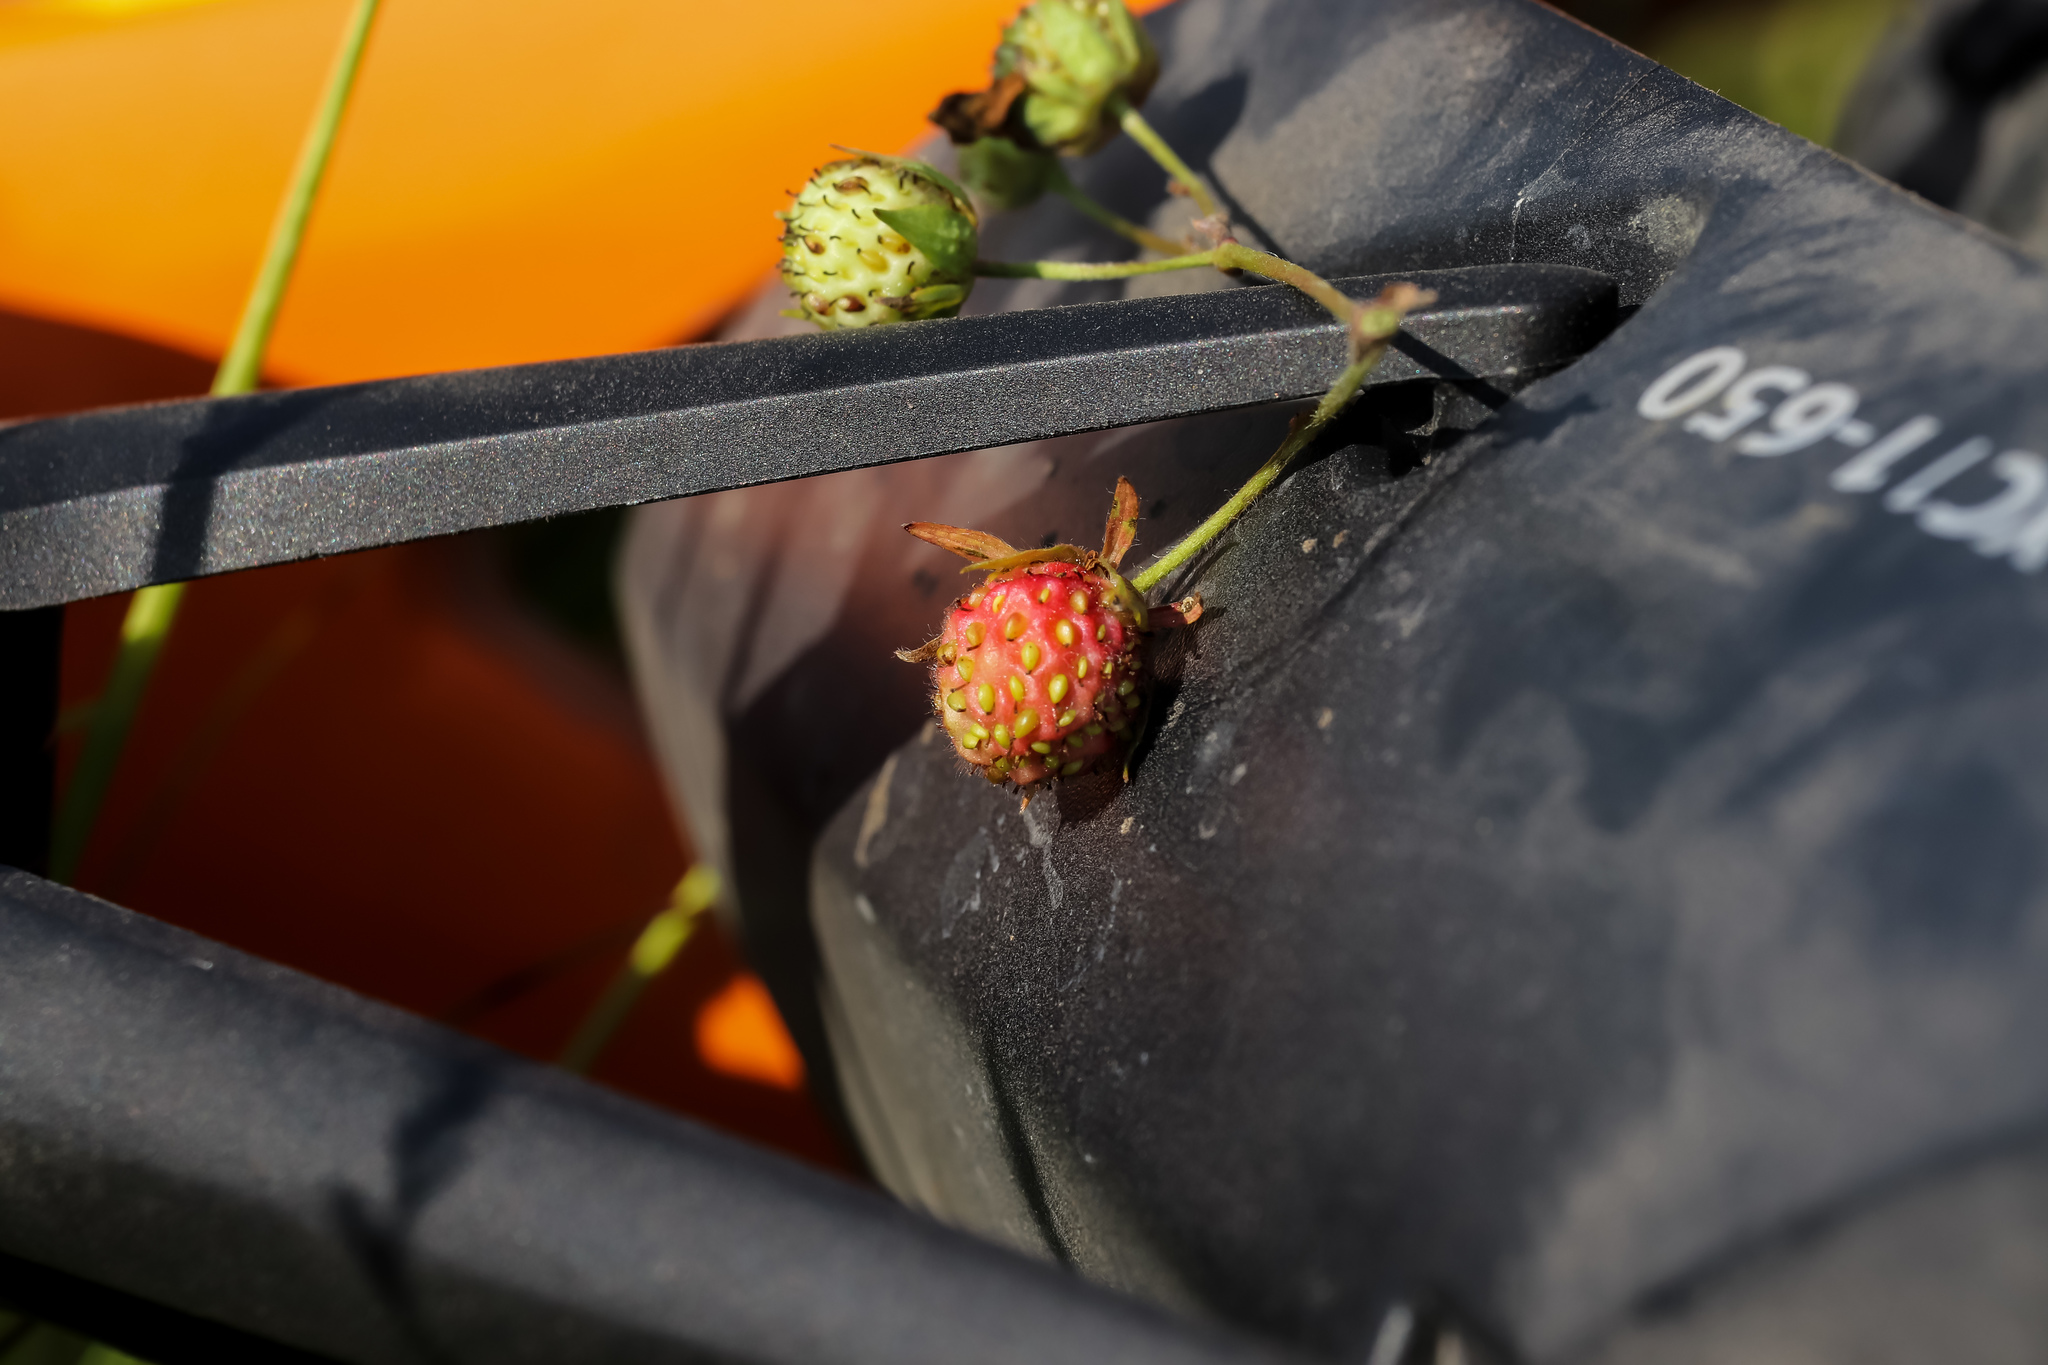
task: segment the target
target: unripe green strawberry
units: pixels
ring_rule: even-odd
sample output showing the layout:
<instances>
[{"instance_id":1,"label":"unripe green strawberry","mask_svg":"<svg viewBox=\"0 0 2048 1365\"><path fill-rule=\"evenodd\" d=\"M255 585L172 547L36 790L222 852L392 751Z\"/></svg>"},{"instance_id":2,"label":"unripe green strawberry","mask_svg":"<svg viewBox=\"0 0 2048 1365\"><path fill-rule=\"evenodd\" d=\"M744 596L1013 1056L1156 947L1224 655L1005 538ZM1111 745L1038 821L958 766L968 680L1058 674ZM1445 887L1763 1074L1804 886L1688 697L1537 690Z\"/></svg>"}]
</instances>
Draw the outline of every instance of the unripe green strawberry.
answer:
<instances>
[{"instance_id":1,"label":"unripe green strawberry","mask_svg":"<svg viewBox=\"0 0 2048 1365\"><path fill-rule=\"evenodd\" d=\"M1052 154L1023 148L1004 136L987 136L959 148L960 180L987 206L1005 211L1023 208L1038 200L1048 188L1059 169Z\"/></svg>"},{"instance_id":2,"label":"unripe green strawberry","mask_svg":"<svg viewBox=\"0 0 2048 1365\"><path fill-rule=\"evenodd\" d=\"M1144 683L1142 635L1148 629L1193 623L1201 613L1200 600L1192 597L1170 607L1151 608L1116 568L1134 540L1139 501L1129 482L1120 478L1101 553L1066 545L1020 552L988 533L931 523L911 523L906 531L976 562L966 571L987 570L986 580L951 605L941 635L918 650L898 652L908 662L932 661L935 709L959 756L990 781L1024 787L1125 763L1143 729Z\"/></svg>"},{"instance_id":3,"label":"unripe green strawberry","mask_svg":"<svg viewBox=\"0 0 2048 1365\"><path fill-rule=\"evenodd\" d=\"M1018 15L1005 32L993 66L997 87L1010 75L1022 76L1025 86L1016 115L1031 138L1047 150L1082 156L1099 148L1118 133L1118 121L1105 107L1118 94L1134 106L1142 102L1158 75L1157 55L1145 31L1120 0L1037 0Z\"/></svg>"},{"instance_id":4,"label":"unripe green strawberry","mask_svg":"<svg viewBox=\"0 0 2048 1365\"><path fill-rule=\"evenodd\" d=\"M791 209L779 215L786 225L781 273L800 305L790 312L832 329L954 315L972 290L979 224L966 192L934 168L915 161L865 154L821 167L799 192Z\"/></svg>"}]
</instances>

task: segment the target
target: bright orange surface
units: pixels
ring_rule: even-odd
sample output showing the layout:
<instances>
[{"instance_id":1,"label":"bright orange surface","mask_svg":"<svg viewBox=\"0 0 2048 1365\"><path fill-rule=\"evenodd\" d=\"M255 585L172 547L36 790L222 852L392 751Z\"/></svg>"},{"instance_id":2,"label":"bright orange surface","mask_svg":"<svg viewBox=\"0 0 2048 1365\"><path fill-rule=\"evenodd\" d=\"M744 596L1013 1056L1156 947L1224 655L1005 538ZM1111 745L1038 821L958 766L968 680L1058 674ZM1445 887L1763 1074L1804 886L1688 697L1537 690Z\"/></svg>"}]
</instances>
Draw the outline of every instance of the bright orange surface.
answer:
<instances>
[{"instance_id":1,"label":"bright orange surface","mask_svg":"<svg viewBox=\"0 0 2048 1365\"><path fill-rule=\"evenodd\" d=\"M386 0L266 368L289 383L310 383L651 347L699 333L762 276L777 252L771 214L834 142L892 151L925 135L924 114L946 90L982 84L993 42L1017 0L873 0L849 9L703 0ZM19 0L0 3L0 307L85 323L211 355L223 350L344 17L347 0Z\"/></svg>"},{"instance_id":2,"label":"bright orange surface","mask_svg":"<svg viewBox=\"0 0 2048 1365\"><path fill-rule=\"evenodd\" d=\"M479 537L207 579L191 589L79 876L83 888L542 1057L552 1057L688 861L624 690L520 613ZM774 212L835 140L888 151L925 136L924 112L948 89L980 85L997 31L1019 0L883 0L808 17L786 5L672 0L386 0L265 371L282 383L311 383L650 347L698 335L759 283L777 253ZM349 0L0 0L0 417L199 392L232 327ZM803 1066L760 983L717 928L698 934L604 1056L597 1078L830 1166L846 1161L802 1090ZM125 597L67 609L62 694L75 710L103 685ZM515 1001L464 1012L491 982L591 944L599 946ZM76 731L60 745L60 765L76 760Z\"/></svg>"}]
</instances>

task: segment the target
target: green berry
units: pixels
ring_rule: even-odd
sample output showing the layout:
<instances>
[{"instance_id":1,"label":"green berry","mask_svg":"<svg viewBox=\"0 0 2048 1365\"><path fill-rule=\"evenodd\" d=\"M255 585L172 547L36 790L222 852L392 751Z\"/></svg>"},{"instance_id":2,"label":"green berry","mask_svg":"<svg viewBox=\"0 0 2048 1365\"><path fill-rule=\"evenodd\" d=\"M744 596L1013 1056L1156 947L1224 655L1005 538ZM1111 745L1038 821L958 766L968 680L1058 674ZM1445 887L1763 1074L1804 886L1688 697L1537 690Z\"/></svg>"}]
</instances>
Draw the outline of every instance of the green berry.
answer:
<instances>
[{"instance_id":1,"label":"green berry","mask_svg":"<svg viewBox=\"0 0 2048 1365\"><path fill-rule=\"evenodd\" d=\"M865 154L821 167L797 195L793 207L779 216L784 222L782 276L799 303L791 312L830 329L954 315L965 301L973 285L979 222L964 190L934 168L914 161Z\"/></svg>"},{"instance_id":2,"label":"green berry","mask_svg":"<svg viewBox=\"0 0 2048 1365\"><path fill-rule=\"evenodd\" d=\"M1082 156L1100 148L1119 132L1118 122L1105 109L1112 96L1121 95L1134 106L1142 102L1157 77L1159 61L1146 33L1120 0L1035 0L1008 26L998 50L993 73L998 84L1015 73L1026 83L1015 115L1043 149Z\"/></svg>"},{"instance_id":3,"label":"green berry","mask_svg":"<svg viewBox=\"0 0 2048 1365\"><path fill-rule=\"evenodd\" d=\"M1003 210L1021 209L1036 201L1048 189L1058 165L1049 153L1025 149L1006 137L988 135L966 145L959 150L960 179L987 207Z\"/></svg>"}]
</instances>

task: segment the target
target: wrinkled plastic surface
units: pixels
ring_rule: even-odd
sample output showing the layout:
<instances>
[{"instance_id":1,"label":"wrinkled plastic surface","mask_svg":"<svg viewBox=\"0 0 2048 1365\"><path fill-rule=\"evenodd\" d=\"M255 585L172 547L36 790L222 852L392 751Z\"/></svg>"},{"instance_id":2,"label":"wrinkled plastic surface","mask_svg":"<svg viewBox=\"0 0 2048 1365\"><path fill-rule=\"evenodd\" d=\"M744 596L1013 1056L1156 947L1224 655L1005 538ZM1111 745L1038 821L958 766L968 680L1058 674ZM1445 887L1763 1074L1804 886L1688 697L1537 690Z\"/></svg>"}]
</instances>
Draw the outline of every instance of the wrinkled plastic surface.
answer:
<instances>
[{"instance_id":1,"label":"wrinkled plastic surface","mask_svg":"<svg viewBox=\"0 0 2048 1365\"><path fill-rule=\"evenodd\" d=\"M1516 0L1189 0L1154 19L1166 74L1147 112L1275 247L1326 273L1533 259L1604 269L1640 311L1587 359L1526 389L1462 441L1433 398L1362 413L1347 443L1301 468L1193 575L1211 613L1162 673L1152 739L1129 786L1075 783L1029 808L966 778L923 726L923 678L887 651L923 639L955 582L950 563L892 529L912 517L982 526L1018 544L1084 536L1121 473L1148 499L1138 556L1168 544L1278 441L1283 414L1238 415L994 451L640 513L624 576L642 692L677 791L707 846L727 848L752 948L887 1184L943 1217L1159 1300L1362 1359L1392 1304L1437 1305L1531 1360L1567 1359L1807 1221L2048 1117L2048 602L2039 573L2048 287L2016 251L1537 6ZM1052 206L1018 221L986 254L1101 256L1112 248ZM1151 213L1161 183L1120 143L1087 172L1120 212ZM1711 395L1660 378L1718 347L1731 369ZM1941 1276L1901 1254L1883 1293L1936 1292ZM2045 1275L2026 1261L1999 1308L2021 1322ZM1081 297L1037 285L980 306Z\"/></svg>"}]
</instances>

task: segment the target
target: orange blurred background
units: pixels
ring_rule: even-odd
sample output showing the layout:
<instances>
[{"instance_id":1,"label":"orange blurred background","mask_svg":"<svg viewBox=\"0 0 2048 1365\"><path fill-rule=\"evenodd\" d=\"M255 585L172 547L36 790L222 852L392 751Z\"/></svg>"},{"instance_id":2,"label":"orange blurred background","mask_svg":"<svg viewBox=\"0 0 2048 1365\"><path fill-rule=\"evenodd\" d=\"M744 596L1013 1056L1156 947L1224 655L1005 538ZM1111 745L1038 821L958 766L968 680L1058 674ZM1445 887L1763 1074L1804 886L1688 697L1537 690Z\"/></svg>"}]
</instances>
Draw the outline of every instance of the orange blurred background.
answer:
<instances>
[{"instance_id":1,"label":"orange blurred background","mask_svg":"<svg viewBox=\"0 0 2048 1365\"><path fill-rule=\"evenodd\" d=\"M559 565L607 551L606 524L557 523L221 577L192 589L78 878L82 888L542 1057L553 1055L688 862L613 647L549 603ZM948 90L979 84L1012 0L877 0L848 12L668 0L386 0L269 356L272 382L297 385L647 348L700 337L757 285L777 255L774 210L833 144L901 150L925 135L924 113ZM238 311L347 7L347 0L0 0L0 417L203 392ZM853 1170L804 1092L801 1065L763 990L718 929L697 936L599 1064L599 1079L823 1164ZM66 614L59 782L111 659L123 598L74 605Z\"/></svg>"}]
</instances>

